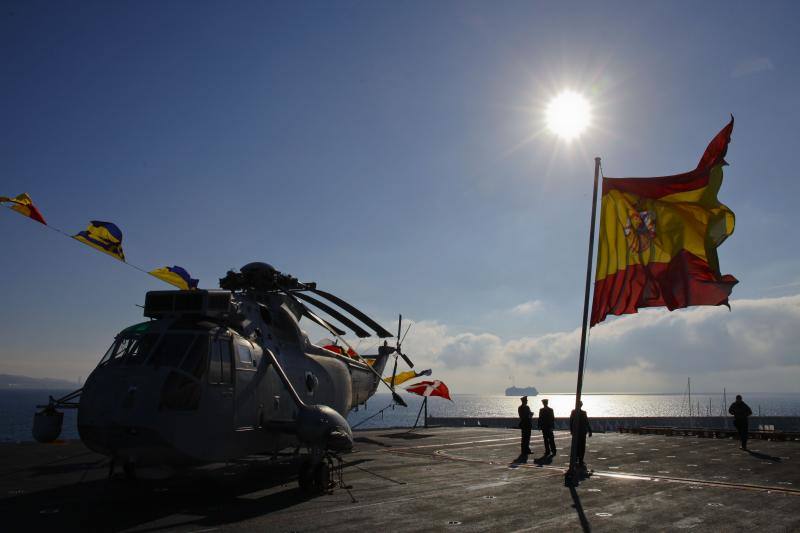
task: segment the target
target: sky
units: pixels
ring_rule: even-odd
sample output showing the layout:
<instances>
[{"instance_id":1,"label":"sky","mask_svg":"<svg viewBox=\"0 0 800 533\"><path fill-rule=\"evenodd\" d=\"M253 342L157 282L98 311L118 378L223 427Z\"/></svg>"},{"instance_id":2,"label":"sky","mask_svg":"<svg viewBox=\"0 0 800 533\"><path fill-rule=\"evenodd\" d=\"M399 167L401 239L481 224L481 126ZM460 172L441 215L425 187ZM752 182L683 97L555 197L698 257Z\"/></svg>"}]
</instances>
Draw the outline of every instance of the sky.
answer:
<instances>
[{"instance_id":1,"label":"sky","mask_svg":"<svg viewBox=\"0 0 800 533\"><path fill-rule=\"evenodd\" d=\"M177 263L212 289L227 270L261 260L345 298L394 330L399 312L412 323L404 351L456 393L499 393L512 384L565 393L575 389L589 228L594 157L601 157L604 176L660 176L693 170L707 143L735 115L736 119L720 199L736 213L736 231L719 249L721 271L738 277L730 307L699 307L670 313L659 309L607 320L590 331L585 392L681 392L688 376L699 391L799 392L800 375L800 255L794 223L800 187L796 166L800 37L795 29L800 7L794 2L395 2L4 2L0 11L0 195L30 194L50 224L72 235L92 220L112 221L121 228L127 261L146 270ZM0 373L79 380L89 374L118 331L140 320L145 291L169 288L161 282L10 211L0 211L0 269ZM592 127L570 144L552 135L543 124L547 101L567 88L584 94L593 108Z\"/></svg>"}]
</instances>

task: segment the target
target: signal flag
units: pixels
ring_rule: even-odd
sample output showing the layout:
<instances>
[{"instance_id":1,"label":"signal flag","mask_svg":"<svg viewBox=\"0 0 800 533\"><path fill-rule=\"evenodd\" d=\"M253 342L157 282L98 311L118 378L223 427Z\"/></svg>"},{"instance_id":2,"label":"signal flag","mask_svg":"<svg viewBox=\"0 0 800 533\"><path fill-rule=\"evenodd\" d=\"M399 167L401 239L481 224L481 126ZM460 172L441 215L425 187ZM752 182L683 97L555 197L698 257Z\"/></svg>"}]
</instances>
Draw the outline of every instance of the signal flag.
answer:
<instances>
[{"instance_id":1,"label":"signal flag","mask_svg":"<svg viewBox=\"0 0 800 533\"><path fill-rule=\"evenodd\" d=\"M199 281L200 280L191 278L188 272L180 266L175 265L171 267L167 267L167 266L155 269L149 272L149 274L159 279L177 287L182 290L192 290L197 289Z\"/></svg>"},{"instance_id":2,"label":"signal flag","mask_svg":"<svg viewBox=\"0 0 800 533\"><path fill-rule=\"evenodd\" d=\"M429 376L433 373L431 369L427 369L420 372L419 373L412 370L400 373L394 376L394 385L399 385L409 380L413 379L417 377L425 376ZM383 379L384 382L390 385L392 384L392 376Z\"/></svg>"},{"instance_id":3,"label":"signal flag","mask_svg":"<svg viewBox=\"0 0 800 533\"><path fill-rule=\"evenodd\" d=\"M97 221L91 221L87 229L73 236L73 238L98 250L108 254L115 258L125 262L125 257L122 248L122 231L114 224L109 222Z\"/></svg>"},{"instance_id":4,"label":"signal flag","mask_svg":"<svg viewBox=\"0 0 800 533\"><path fill-rule=\"evenodd\" d=\"M27 193L23 193L13 198L0 196L0 204L7 203L12 204L7 207L17 212L42 224L47 225L47 224L41 213L33 203L31 198Z\"/></svg>"},{"instance_id":5,"label":"signal flag","mask_svg":"<svg viewBox=\"0 0 800 533\"><path fill-rule=\"evenodd\" d=\"M452 401L448 388L441 380L436 380L432 381L423 381L412 385L406 388L406 391L425 397L436 396L442 397L451 401Z\"/></svg>"}]
</instances>

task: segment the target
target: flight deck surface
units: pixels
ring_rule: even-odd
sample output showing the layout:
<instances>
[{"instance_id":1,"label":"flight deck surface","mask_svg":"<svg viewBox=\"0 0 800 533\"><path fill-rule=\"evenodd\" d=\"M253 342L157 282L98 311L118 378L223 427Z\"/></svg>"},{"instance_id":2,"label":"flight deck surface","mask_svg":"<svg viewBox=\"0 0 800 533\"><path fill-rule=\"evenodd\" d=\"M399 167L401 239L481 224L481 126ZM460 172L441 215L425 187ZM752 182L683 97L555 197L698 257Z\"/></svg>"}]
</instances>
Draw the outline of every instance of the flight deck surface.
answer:
<instances>
[{"instance_id":1,"label":"flight deck surface","mask_svg":"<svg viewBox=\"0 0 800 533\"><path fill-rule=\"evenodd\" d=\"M286 460L276 464L266 457L256 457L226 465L210 465L164 481L126 481L120 474L108 480L108 459L86 449L79 441L50 444L0 444L0 507L4 531L362 531L577 531L588 528L595 531L656 531L675 530L716 531L800 531L800 442L752 441L750 453L738 449L737 440L599 433L587 440L586 461L592 473L573 492L563 484L571 437L565 432L556 432L558 454L549 464L537 465L532 460L543 454L541 435L535 432L531 443L535 454L524 464L519 456L519 430L474 428L384 429L355 432L355 452L345 455L344 482L353 488L308 498L298 490L295 463Z\"/></svg>"}]
</instances>

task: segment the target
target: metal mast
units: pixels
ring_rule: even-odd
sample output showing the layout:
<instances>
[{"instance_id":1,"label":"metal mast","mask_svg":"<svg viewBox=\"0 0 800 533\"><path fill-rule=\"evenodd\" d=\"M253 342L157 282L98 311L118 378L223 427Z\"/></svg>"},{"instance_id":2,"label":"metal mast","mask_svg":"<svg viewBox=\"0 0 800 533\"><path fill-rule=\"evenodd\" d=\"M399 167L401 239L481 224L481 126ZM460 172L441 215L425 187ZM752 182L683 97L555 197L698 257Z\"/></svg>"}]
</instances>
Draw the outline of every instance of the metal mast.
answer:
<instances>
[{"instance_id":1,"label":"metal mast","mask_svg":"<svg viewBox=\"0 0 800 533\"><path fill-rule=\"evenodd\" d=\"M585 287L585 292L580 350L575 403L576 427L571 442L570 465L565 477L565 485L576 486L579 481L579 469L577 453L576 438L581 438L583 428L580 413L583 376L584 372L586 340L588 325L589 298L591 285L596 212L598 184L601 158L596 157L595 161L589 243Z\"/></svg>"}]
</instances>

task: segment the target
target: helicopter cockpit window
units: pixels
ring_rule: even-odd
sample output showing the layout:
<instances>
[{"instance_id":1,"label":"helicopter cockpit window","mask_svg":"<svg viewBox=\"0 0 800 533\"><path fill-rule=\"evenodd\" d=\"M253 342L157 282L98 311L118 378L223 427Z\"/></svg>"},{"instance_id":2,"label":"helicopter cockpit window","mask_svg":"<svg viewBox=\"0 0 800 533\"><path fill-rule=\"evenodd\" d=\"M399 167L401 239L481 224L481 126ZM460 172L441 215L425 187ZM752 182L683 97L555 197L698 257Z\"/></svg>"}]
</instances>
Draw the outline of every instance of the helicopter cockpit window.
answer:
<instances>
[{"instance_id":1,"label":"helicopter cockpit window","mask_svg":"<svg viewBox=\"0 0 800 533\"><path fill-rule=\"evenodd\" d=\"M231 343L229 338L218 338L211 341L209 372L209 384L232 384L232 364Z\"/></svg>"},{"instance_id":2,"label":"helicopter cockpit window","mask_svg":"<svg viewBox=\"0 0 800 533\"><path fill-rule=\"evenodd\" d=\"M149 365L156 366L178 367L187 352L195 339L195 335L183 333L166 333L155 348L148 362Z\"/></svg>"},{"instance_id":3,"label":"helicopter cockpit window","mask_svg":"<svg viewBox=\"0 0 800 533\"><path fill-rule=\"evenodd\" d=\"M198 409L201 392L201 381L208 365L208 356L209 340L206 335L197 335L193 336L183 335L191 338L191 343L180 365L180 370L174 370L170 371L162 388L160 410L187 411ZM180 343L175 343L179 348L175 351L180 352Z\"/></svg>"},{"instance_id":4,"label":"helicopter cockpit window","mask_svg":"<svg viewBox=\"0 0 800 533\"><path fill-rule=\"evenodd\" d=\"M117 365L139 365L144 361L158 338L158 334L147 334L143 335L134 335L118 336L117 338L101 360L98 367L106 364Z\"/></svg>"},{"instance_id":5,"label":"helicopter cockpit window","mask_svg":"<svg viewBox=\"0 0 800 533\"><path fill-rule=\"evenodd\" d=\"M252 353L250 347L243 344L236 343L236 349L240 363L244 364L246 366L254 366L253 358Z\"/></svg>"},{"instance_id":6,"label":"helicopter cockpit window","mask_svg":"<svg viewBox=\"0 0 800 533\"><path fill-rule=\"evenodd\" d=\"M195 337L189 351L183 361L180 368L185 372L192 375L199 380L202 377L207 367L208 355L208 337L201 335Z\"/></svg>"}]
</instances>

